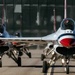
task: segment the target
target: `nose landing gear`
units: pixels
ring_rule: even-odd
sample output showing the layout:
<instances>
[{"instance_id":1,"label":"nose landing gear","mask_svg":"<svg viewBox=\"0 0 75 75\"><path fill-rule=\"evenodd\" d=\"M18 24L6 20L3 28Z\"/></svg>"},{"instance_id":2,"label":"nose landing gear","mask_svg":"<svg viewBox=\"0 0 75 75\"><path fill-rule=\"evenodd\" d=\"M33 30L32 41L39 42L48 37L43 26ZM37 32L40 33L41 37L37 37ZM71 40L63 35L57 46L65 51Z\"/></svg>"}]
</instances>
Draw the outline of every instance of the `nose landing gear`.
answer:
<instances>
[{"instance_id":1,"label":"nose landing gear","mask_svg":"<svg viewBox=\"0 0 75 75\"><path fill-rule=\"evenodd\" d=\"M63 58L62 61L62 65L66 67L64 68L67 75L68 73L69 75L69 61L70 61L69 57L65 57L67 58Z\"/></svg>"}]
</instances>

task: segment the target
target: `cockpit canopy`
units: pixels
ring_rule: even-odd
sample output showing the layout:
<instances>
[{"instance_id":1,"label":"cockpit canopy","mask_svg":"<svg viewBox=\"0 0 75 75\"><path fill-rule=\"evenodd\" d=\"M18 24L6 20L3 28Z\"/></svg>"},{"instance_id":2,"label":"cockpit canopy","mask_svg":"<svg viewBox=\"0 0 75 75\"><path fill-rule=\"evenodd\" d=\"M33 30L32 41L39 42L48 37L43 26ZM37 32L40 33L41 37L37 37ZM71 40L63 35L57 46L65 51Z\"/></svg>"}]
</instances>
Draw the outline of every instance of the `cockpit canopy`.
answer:
<instances>
[{"instance_id":1,"label":"cockpit canopy","mask_svg":"<svg viewBox=\"0 0 75 75\"><path fill-rule=\"evenodd\" d=\"M75 29L75 25L74 20L73 20L69 18L65 19L61 22L61 29L66 30L67 29L74 30Z\"/></svg>"}]
</instances>

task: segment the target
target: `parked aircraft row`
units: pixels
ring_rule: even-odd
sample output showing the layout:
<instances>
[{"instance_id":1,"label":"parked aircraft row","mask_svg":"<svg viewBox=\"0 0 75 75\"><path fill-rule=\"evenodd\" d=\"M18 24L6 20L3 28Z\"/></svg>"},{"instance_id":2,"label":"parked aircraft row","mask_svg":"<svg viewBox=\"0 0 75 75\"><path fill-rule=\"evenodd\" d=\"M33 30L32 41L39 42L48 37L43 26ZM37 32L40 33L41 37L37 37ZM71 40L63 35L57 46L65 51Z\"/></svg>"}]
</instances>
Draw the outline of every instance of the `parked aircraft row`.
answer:
<instances>
[{"instance_id":1,"label":"parked aircraft row","mask_svg":"<svg viewBox=\"0 0 75 75\"><path fill-rule=\"evenodd\" d=\"M3 54L7 51L9 52L5 53L12 58L18 65L19 66L21 66L21 57L22 53L26 51L26 54L30 56L28 57L31 57L31 55L32 54L28 53L27 49L28 51L27 47L30 45L34 45L37 44L41 45L42 44L47 44L47 45L45 49L45 54L42 54L41 57L42 61L46 56L47 55L52 54L52 56L49 61L43 61L43 72L46 73L48 69L51 65L52 64L53 64L60 58L62 62L63 65L62 66L66 65L65 66L65 70L68 75L69 73L69 62L72 57L73 59L73 54L75 54L75 21L73 19L69 18L67 18L67 9L66 11L67 5L67 0L64 0L64 15L65 15L63 20L61 21L60 26L56 32L43 37L21 37L19 36L15 37L11 37L7 36L8 34L4 25L0 25L0 32L1 30L0 35L0 59L2 58ZM14 48L15 49L19 52L17 59L14 53L13 52ZM2 66L1 63L1 59L0 62L0 66ZM23 46L20 45L23 44ZM4 33L5 31L5 35Z\"/></svg>"}]
</instances>

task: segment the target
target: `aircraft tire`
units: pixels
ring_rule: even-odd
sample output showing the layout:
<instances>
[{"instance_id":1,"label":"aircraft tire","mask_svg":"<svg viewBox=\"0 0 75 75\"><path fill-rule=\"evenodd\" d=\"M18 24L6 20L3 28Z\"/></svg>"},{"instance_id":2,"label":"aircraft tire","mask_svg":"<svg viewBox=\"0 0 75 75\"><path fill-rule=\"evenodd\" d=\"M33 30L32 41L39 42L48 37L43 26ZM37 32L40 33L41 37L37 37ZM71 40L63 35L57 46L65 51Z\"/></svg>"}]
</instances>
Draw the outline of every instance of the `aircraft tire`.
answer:
<instances>
[{"instance_id":1,"label":"aircraft tire","mask_svg":"<svg viewBox=\"0 0 75 75\"><path fill-rule=\"evenodd\" d=\"M69 67L67 63L66 68L66 74L69 74Z\"/></svg>"},{"instance_id":2,"label":"aircraft tire","mask_svg":"<svg viewBox=\"0 0 75 75\"><path fill-rule=\"evenodd\" d=\"M43 54L41 54L41 61L43 61L45 57L45 55Z\"/></svg>"},{"instance_id":3,"label":"aircraft tire","mask_svg":"<svg viewBox=\"0 0 75 75\"><path fill-rule=\"evenodd\" d=\"M47 66L47 61L43 61L43 68L42 72L45 73L47 73L48 65Z\"/></svg>"},{"instance_id":4,"label":"aircraft tire","mask_svg":"<svg viewBox=\"0 0 75 75\"><path fill-rule=\"evenodd\" d=\"M29 58L31 58L31 53L29 52L28 56L29 54Z\"/></svg>"},{"instance_id":5,"label":"aircraft tire","mask_svg":"<svg viewBox=\"0 0 75 75\"><path fill-rule=\"evenodd\" d=\"M18 57L18 65L20 68L21 64L21 57Z\"/></svg>"}]
</instances>

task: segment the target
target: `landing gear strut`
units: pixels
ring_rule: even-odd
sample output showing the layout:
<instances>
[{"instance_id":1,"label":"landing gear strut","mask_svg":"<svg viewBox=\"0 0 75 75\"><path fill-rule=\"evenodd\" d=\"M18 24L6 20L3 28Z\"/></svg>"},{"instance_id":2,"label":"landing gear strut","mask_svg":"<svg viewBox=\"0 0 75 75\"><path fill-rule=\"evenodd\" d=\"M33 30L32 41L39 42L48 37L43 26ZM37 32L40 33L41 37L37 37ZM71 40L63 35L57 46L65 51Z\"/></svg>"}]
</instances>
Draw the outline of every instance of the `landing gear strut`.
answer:
<instances>
[{"instance_id":1,"label":"landing gear strut","mask_svg":"<svg viewBox=\"0 0 75 75\"><path fill-rule=\"evenodd\" d=\"M49 63L48 65L47 61L43 61L43 73L47 73L48 67L49 69Z\"/></svg>"},{"instance_id":2,"label":"landing gear strut","mask_svg":"<svg viewBox=\"0 0 75 75\"><path fill-rule=\"evenodd\" d=\"M41 60L44 60L45 59L45 55L43 54L41 54Z\"/></svg>"},{"instance_id":3,"label":"landing gear strut","mask_svg":"<svg viewBox=\"0 0 75 75\"><path fill-rule=\"evenodd\" d=\"M65 70L66 70L66 74L69 74L69 65L67 63Z\"/></svg>"},{"instance_id":4,"label":"landing gear strut","mask_svg":"<svg viewBox=\"0 0 75 75\"><path fill-rule=\"evenodd\" d=\"M67 56L64 60L66 65L65 66L65 70L66 74L69 74L69 62L70 58Z\"/></svg>"},{"instance_id":5,"label":"landing gear strut","mask_svg":"<svg viewBox=\"0 0 75 75\"><path fill-rule=\"evenodd\" d=\"M20 68L21 65L21 57L18 57L17 63Z\"/></svg>"},{"instance_id":6,"label":"landing gear strut","mask_svg":"<svg viewBox=\"0 0 75 75\"><path fill-rule=\"evenodd\" d=\"M31 53L29 51L28 56L29 54L29 58L31 58Z\"/></svg>"},{"instance_id":7,"label":"landing gear strut","mask_svg":"<svg viewBox=\"0 0 75 75\"><path fill-rule=\"evenodd\" d=\"M17 63L20 68L21 65L21 59L22 53L23 52L19 51L18 60L17 58Z\"/></svg>"},{"instance_id":8,"label":"landing gear strut","mask_svg":"<svg viewBox=\"0 0 75 75\"><path fill-rule=\"evenodd\" d=\"M33 57L31 56L31 52L29 52L29 49L25 47L23 50L23 52L27 55L28 55L29 58Z\"/></svg>"},{"instance_id":9,"label":"landing gear strut","mask_svg":"<svg viewBox=\"0 0 75 75\"><path fill-rule=\"evenodd\" d=\"M66 59L66 69L65 67L66 74L69 74L69 59Z\"/></svg>"}]
</instances>

